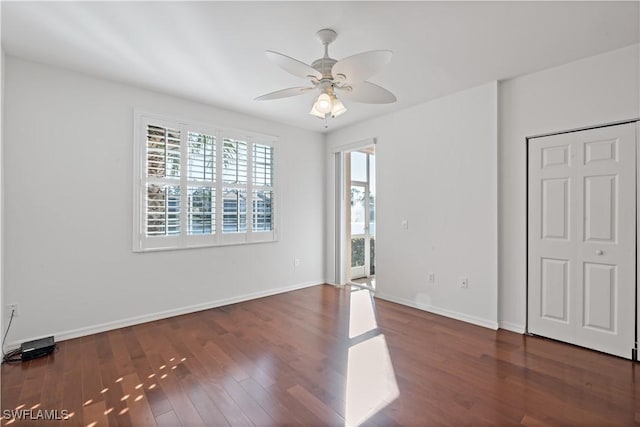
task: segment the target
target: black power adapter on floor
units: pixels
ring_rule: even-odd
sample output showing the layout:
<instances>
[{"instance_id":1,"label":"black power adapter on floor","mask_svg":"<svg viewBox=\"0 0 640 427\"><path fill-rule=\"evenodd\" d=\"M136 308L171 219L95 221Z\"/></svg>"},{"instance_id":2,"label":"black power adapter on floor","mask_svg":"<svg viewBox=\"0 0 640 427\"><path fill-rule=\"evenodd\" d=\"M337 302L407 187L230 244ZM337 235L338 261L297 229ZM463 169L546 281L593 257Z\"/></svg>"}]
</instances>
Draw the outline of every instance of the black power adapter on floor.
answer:
<instances>
[{"instance_id":1,"label":"black power adapter on floor","mask_svg":"<svg viewBox=\"0 0 640 427\"><path fill-rule=\"evenodd\" d=\"M51 353L55 350L55 345L54 336L48 337L22 343L20 347L21 359L23 361L31 360L36 358L45 356Z\"/></svg>"},{"instance_id":2,"label":"black power adapter on floor","mask_svg":"<svg viewBox=\"0 0 640 427\"><path fill-rule=\"evenodd\" d=\"M45 356L55 351L56 345L53 336L43 338L22 343L20 347L5 354L2 361L4 363L12 363L28 361L34 359Z\"/></svg>"}]
</instances>

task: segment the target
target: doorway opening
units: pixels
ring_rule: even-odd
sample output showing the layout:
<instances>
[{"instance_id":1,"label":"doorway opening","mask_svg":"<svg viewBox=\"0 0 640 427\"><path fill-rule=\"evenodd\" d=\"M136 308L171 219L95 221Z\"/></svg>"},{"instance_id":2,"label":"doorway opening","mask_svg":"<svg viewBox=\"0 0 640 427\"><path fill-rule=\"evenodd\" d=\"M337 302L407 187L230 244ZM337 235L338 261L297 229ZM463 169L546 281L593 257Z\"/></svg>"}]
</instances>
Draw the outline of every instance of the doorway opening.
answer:
<instances>
[{"instance_id":1,"label":"doorway opening","mask_svg":"<svg viewBox=\"0 0 640 427\"><path fill-rule=\"evenodd\" d=\"M345 153L347 193L350 203L345 204L347 219L346 223L347 233L347 261L346 265L347 281L350 284L374 290L376 285L375 279L376 207L375 158L375 146L371 145L357 150Z\"/></svg>"}]
</instances>

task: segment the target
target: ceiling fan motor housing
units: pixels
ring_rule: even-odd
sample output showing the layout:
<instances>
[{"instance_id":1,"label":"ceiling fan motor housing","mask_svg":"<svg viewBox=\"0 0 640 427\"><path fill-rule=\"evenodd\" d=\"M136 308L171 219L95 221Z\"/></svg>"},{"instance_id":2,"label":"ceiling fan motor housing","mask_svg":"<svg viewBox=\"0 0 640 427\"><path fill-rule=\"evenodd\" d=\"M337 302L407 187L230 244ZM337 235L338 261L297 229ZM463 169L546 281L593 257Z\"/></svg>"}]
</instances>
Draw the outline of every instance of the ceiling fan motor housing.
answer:
<instances>
[{"instance_id":1,"label":"ceiling fan motor housing","mask_svg":"<svg viewBox=\"0 0 640 427\"><path fill-rule=\"evenodd\" d=\"M313 68L322 74L322 79L334 80L331 72L334 64L338 62L338 61L332 58L321 58L316 60L311 64L312 68Z\"/></svg>"}]
</instances>

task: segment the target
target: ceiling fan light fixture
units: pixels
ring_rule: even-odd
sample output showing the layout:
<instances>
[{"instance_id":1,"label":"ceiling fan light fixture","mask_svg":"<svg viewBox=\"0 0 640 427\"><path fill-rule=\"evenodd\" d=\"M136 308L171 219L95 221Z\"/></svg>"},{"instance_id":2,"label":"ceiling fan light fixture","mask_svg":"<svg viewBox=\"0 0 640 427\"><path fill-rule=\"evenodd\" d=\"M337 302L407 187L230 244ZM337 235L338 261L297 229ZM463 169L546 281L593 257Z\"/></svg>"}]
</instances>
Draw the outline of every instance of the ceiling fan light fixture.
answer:
<instances>
[{"instance_id":1,"label":"ceiling fan light fixture","mask_svg":"<svg viewBox=\"0 0 640 427\"><path fill-rule=\"evenodd\" d=\"M324 114L328 113L332 111L332 101L330 96L326 93L321 93L318 97L314 105L314 108L321 113L325 113Z\"/></svg>"},{"instance_id":2,"label":"ceiling fan light fixture","mask_svg":"<svg viewBox=\"0 0 640 427\"><path fill-rule=\"evenodd\" d=\"M348 110L347 109L344 105L338 98L334 96L333 99L331 114L333 118L337 117L346 112Z\"/></svg>"},{"instance_id":3,"label":"ceiling fan light fixture","mask_svg":"<svg viewBox=\"0 0 640 427\"><path fill-rule=\"evenodd\" d=\"M314 102L310 111L308 113L319 118L323 119L326 117L326 113L322 113L316 109L316 103Z\"/></svg>"}]
</instances>

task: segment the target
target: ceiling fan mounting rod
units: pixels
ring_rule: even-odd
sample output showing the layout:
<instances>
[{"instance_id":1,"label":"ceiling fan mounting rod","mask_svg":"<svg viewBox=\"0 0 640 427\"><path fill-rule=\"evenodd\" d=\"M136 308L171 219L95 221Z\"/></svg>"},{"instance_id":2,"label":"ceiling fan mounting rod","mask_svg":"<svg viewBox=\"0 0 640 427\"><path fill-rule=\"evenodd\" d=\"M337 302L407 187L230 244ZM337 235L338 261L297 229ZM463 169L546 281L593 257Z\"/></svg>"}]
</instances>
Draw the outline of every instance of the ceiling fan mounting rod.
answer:
<instances>
[{"instance_id":1,"label":"ceiling fan mounting rod","mask_svg":"<svg viewBox=\"0 0 640 427\"><path fill-rule=\"evenodd\" d=\"M336 40L337 34L334 30L325 28L320 30L315 34L324 47L324 56L318 60L314 61L312 67L321 73L323 77L322 77L321 81L326 80L333 80L333 76L331 74L331 70L333 66L337 61L329 57L328 48L329 44Z\"/></svg>"}]
</instances>

